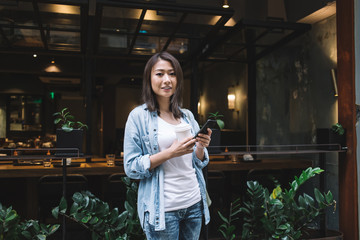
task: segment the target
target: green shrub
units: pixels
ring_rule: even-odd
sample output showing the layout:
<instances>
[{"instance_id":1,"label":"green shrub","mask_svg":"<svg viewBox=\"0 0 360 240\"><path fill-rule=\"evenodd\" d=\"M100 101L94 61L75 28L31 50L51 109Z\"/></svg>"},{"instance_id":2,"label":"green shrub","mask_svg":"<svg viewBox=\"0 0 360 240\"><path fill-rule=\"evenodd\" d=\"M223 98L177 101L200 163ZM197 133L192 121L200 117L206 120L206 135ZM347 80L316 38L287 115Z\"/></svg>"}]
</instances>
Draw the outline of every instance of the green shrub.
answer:
<instances>
[{"instance_id":1,"label":"green shrub","mask_svg":"<svg viewBox=\"0 0 360 240\"><path fill-rule=\"evenodd\" d=\"M7 208L0 203L0 240L11 240L30 239L45 240L48 236L52 234L58 230L59 226L58 224L53 225L49 225L41 224L36 220L29 220L21 221L20 217L17 213L11 206Z\"/></svg>"},{"instance_id":2,"label":"green shrub","mask_svg":"<svg viewBox=\"0 0 360 240\"><path fill-rule=\"evenodd\" d=\"M66 200L62 198L59 205L51 211L56 219L60 215L64 216L74 221L91 231L93 240L103 239L110 240L114 239L118 240L137 239L141 240L146 239L141 228L137 213L137 191L138 187L136 183L131 181L128 177L121 178L127 187L126 200L124 204L125 208L125 211L119 213L118 208L110 209L108 203L102 201L96 197L89 191L75 192L72 198L73 202L69 210Z\"/></svg>"},{"instance_id":3,"label":"green shrub","mask_svg":"<svg viewBox=\"0 0 360 240\"><path fill-rule=\"evenodd\" d=\"M233 218L238 214L242 212L243 220L241 240L276 239L299 239L305 236L308 228L324 211L327 207L334 206L334 211L336 208L336 203L330 191L324 194L314 187L314 198L305 193L301 195L297 196L297 192L300 186L308 180L323 171L321 168L309 168L303 171L299 177L295 176L295 180L290 183L290 188L283 190L279 184L270 192L256 181L247 181L247 194L248 198L240 209L230 216ZM231 220L222 218L225 223ZM230 229L233 233L236 229ZM235 238L235 234L232 238L225 238L230 239ZM219 231L223 226L221 224Z\"/></svg>"}]
</instances>

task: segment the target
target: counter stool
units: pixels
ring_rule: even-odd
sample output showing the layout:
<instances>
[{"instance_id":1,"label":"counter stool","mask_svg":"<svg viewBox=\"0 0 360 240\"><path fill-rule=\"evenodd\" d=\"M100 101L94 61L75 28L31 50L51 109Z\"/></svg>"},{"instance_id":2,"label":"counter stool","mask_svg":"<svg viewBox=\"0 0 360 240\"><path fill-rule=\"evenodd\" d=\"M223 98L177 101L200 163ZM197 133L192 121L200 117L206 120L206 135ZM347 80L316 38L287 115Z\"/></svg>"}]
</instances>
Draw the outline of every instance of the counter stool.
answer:
<instances>
[{"instance_id":1,"label":"counter stool","mask_svg":"<svg viewBox=\"0 0 360 240\"><path fill-rule=\"evenodd\" d=\"M38 208L39 218L40 222L48 224L60 223L60 227L50 239L59 240L63 240L63 233L62 226L63 228L62 216L56 219L52 216L51 212L53 208L59 205L63 192L63 175L45 175L40 178L38 182ZM76 192L80 192L88 189L88 179L84 175L78 174L68 174L66 180L66 199L68 204L68 208L70 208L72 204L72 195ZM78 224L70 220L66 219L66 240L91 239L90 232Z\"/></svg>"},{"instance_id":2,"label":"counter stool","mask_svg":"<svg viewBox=\"0 0 360 240\"><path fill-rule=\"evenodd\" d=\"M126 198L126 194L127 190L124 182L123 184L122 177L126 177L125 173L116 173L111 175L107 178L107 179L105 187L105 201L109 204L110 208L115 208L116 206L119 210L119 212L121 212L125 210L124 205Z\"/></svg>"},{"instance_id":3,"label":"counter stool","mask_svg":"<svg viewBox=\"0 0 360 240\"><path fill-rule=\"evenodd\" d=\"M53 208L59 205L63 192L63 175L45 175L40 178L38 182L38 209L39 217L40 221L46 223L55 221L53 216L52 216L51 212ZM66 180L66 199L68 203L68 207L71 207L72 200L71 199L72 195L76 192L87 190L88 186L88 182L87 178L83 175L79 174L68 174Z\"/></svg>"},{"instance_id":4,"label":"counter stool","mask_svg":"<svg viewBox=\"0 0 360 240\"><path fill-rule=\"evenodd\" d=\"M223 171L217 171L207 170L207 187L208 193L212 202L209 208L211 220L208 226L208 235L212 237L217 236L218 232L218 226L220 226L222 222L218 215L218 211L223 212L226 207L227 198L228 192L227 194L226 177Z\"/></svg>"},{"instance_id":5,"label":"counter stool","mask_svg":"<svg viewBox=\"0 0 360 240\"><path fill-rule=\"evenodd\" d=\"M207 187L208 192L210 196L211 201L214 206L221 208L224 206L224 202L225 190L226 190L225 185L225 174L221 171L210 171L210 170L206 173L208 174L207 179L208 180Z\"/></svg>"}]
</instances>

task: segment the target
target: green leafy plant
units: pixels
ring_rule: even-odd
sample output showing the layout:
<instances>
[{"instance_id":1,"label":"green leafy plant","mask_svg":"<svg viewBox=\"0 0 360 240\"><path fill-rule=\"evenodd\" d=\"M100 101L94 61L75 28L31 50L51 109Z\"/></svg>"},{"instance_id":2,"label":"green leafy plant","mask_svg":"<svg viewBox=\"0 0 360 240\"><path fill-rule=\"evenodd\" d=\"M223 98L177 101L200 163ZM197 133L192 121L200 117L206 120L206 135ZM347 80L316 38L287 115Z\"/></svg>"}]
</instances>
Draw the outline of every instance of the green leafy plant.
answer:
<instances>
[{"instance_id":1,"label":"green leafy plant","mask_svg":"<svg viewBox=\"0 0 360 240\"><path fill-rule=\"evenodd\" d=\"M211 119L212 119L216 120L218 125L220 129L223 129L225 125L224 121L221 119L219 119L224 117L225 116L218 113L220 112L216 112L214 113L209 113L209 116L207 116Z\"/></svg>"},{"instance_id":2,"label":"green leafy plant","mask_svg":"<svg viewBox=\"0 0 360 240\"><path fill-rule=\"evenodd\" d=\"M299 177L295 176L295 180L290 183L290 188L283 190L280 185L276 186L271 193L256 181L247 181L247 194L248 198L240 209L243 217L243 221L241 239L249 239L253 240L262 239L298 239L306 237L308 235L307 231L309 227L324 211L327 207L334 206L334 212L336 208L336 203L330 191L326 193L321 193L316 187L314 190L314 198L305 193L301 195L297 196L297 192L300 186L310 179L323 171L321 168L309 168L303 171Z\"/></svg>"},{"instance_id":3,"label":"green leafy plant","mask_svg":"<svg viewBox=\"0 0 360 240\"><path fill-rule=\"evenodd\" d=\"M219 230L224 238L227 240L231 240L235 239L235 234L234 232L236 228L235 225L233 225L234 222L239 219L237 216L240 211L240 199L236 199L235 201L230 204L230 209L228 218L224 217L221 213L222 212L218 211L218 214L223 222L223 223L224 224L220 225Z\"/></svg>"},{"instance_id":4,"label":"green leafy plant","mask_svg":"<svg viewBox=\"0 0 360 240\"><path fill-rule=\"evenodd\" d=\"M11 206L7 208L0 203L0 240L11 240L30 239L45 240L49 236L58 230L59 226L58 224L53 225L49 225L41 224L36 220L29 220L21 221L20 217L17 213Z\"/></svg>"},{"instance_id":5,"label":"green leafy plant","mask_svg":"<svg viewBox=\"0 0 360 240\"><path fill-rule=\"evenodd\" d=\"M58 124L62 127L60 128L66 132L70 132L74 130L75 129L81 129L85 128L88 129L88 126L79 121L74 121L75 117L69 113L68 108L64 108L59 112L54 113L53 116L55 116L54 124Z\"/></svg>"},{"instance_id":6,"label":"green leafy plant","mask_svg":"<svg viewBox=\"0 0 360 240\"><path fill-rule=\"evenodd\" d=\"M344 128L343 127L340 123L337 123L331 126L333 127L331 128L332 130L333 131L339 135L343 135L345 132Z\"/></svg>"},{"instance_id":7,"label":"green leafy plant","mask_svg":"<svg viewBox=\"0 0 360 240\"><path fill-rule=\"evenodd\" d=\"M146 239L141 228L137 214L137 206L136 202L137 190L138 189L137 184L126 177L122 179L127 188L126 200L124 204L126 210L120 213L117 208L111 209L109 208L109 204L100 200L88 191L78 192L74 193L72 198L73 202L69 210L66 200L62 198L59 205L52 212L54 217L57 218L61 215L66 217L76 222L81 225L92 233L92 240L103 239L109 240L114 239L118 240L137 239Z\"/></svg>"}]
</instances>

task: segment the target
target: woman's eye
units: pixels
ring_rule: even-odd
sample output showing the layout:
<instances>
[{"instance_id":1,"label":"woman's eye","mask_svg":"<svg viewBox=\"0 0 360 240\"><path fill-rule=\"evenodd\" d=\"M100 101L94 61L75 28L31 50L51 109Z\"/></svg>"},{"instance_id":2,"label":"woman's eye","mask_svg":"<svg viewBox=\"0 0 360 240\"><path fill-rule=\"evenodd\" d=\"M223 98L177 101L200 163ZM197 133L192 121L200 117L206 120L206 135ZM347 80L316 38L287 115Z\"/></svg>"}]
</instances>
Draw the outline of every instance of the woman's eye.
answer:
<instances>
[{"instance_id":1,"label":"woman's eye","mask_svg":"<svg viewBox=\"0 0 360 240\"><path fill-rule=\"evenodd\" d=\"M168 75L172 76L176 76L175 72L173 72Z\"/></svg>"},{"instance_id":2,"label":"woman's eye","mask_svg":"<svg viewBox=\"0 0 360 240\"><path fill-rule=\"evenodd\" d=\"M163 73L156 73L157 76L163 76Z\"/></svg>"}]
</instances>

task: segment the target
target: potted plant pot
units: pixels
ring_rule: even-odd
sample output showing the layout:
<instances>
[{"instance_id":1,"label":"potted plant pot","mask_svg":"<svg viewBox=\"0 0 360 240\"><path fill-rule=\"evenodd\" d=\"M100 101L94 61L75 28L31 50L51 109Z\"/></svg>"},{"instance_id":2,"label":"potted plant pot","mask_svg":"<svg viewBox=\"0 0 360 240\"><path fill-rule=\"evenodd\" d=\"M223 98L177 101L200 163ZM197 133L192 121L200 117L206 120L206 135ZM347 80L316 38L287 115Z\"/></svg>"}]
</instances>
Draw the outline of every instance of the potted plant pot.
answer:
<instances>
[{"instance_id":1,"label":"potted plant pot","mask_svg":"<svg viewBox=\"0 0 360 240\"><path fill-rule=\"evenodd\" d=\"M342 135L340 135L332 130L331 128L320 128L316 130L317 142L319 144L340 144L340 148L345 147L346 145L346 130L345 133ZM339 147L339 146L334 145L332 146L320 146L321 149L330 150L340 150Z\"/></svg>"},{"instance_id":2,"label":"potted plant pot","mask_svg":"<svg viewBox=\"0 0 360 240\"><path fill-rule=\"evenodd\" d=\"M77 156L79 152L79 156L83 156L82 150L83 142L83 129L74 129L70 132L67 132L61 129L57 129L56 132L56 148L75 148L79 150L57 150L55 154L55 155L60 156Z\"/></svg>"},{"instance_id":3,"label":"potted plant pot","mask_svg":"<svg viewBox=\"0 0 360 240\"><path fill-rule=\"evenodd\" d=\"M341 232L334 230L329 230L331 229L326 230L326 236L323 236L323 234L321 234L319 230L309 229L306 231L309 233L309 237L305 239L310 240L341 240L343 239L343 235Z\"/></svg>"},{"instance_id":4,"label":"potted plant pot","mask_svg":"<svg viewBox=\"0 0 360 240\"><path fill-rule=\"evenodd\" d=\"M222 115L218 113L220 112L216 112L214 113L209 113L209 119L217 120L216 121L218 126L215 128L211 128L212 132L211 139L208 150L209 153L212 154L221 153L222 151L220 147L221 143L221 129L223 129L225 125L223 120L219 119L225 116Z\"/></svg>"},{"instance_id":5,"label":"potted plant pot","mask_svg":"<svg viewBox=\"0 0 360 240\"><path fill-rule=\"evenodd\" d=\"M212 129L211 140L208 149L209 154L212 154L221 153L221 147L220 149L221 139L221 130L219 129L213 129L212 127L211 131Z\"/></svg>"},{"instance_id":6,"label":"potted plant pot","mask_svg":"<svg viewBox=\"0 0 360 240\"><path fill-rule=\"evenodd\" d=\"M55 155L60 156L83 156L82 150L83 140L83 129L88 128L86 124L74 120L75 116L71 115L66 107L59 112L52 114L57 118L54 120L54 124L59 124L61 128L56 130L56 135L57 139L56 148L76 148L73 150L57 150Z\"/></svg>"}]
</instances>

